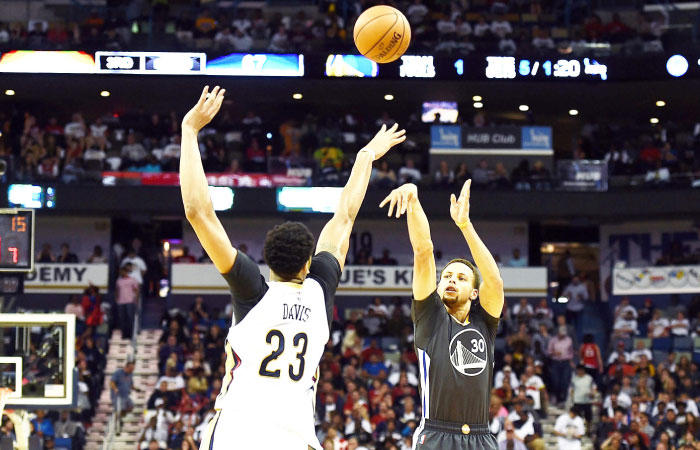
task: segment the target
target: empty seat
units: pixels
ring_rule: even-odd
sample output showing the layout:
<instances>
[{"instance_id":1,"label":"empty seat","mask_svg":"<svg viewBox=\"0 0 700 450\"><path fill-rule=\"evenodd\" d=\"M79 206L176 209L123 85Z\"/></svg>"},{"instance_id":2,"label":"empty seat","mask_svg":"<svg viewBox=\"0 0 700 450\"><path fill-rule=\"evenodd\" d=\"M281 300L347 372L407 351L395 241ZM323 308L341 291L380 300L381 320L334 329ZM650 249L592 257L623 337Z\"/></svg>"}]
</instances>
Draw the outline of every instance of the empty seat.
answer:
<instances>
[{"instance_id":1,"label":"empty seat","mask_svg":"<svg viewBox=\"0 0 700 450\"><path fill-rule=\"evenodd\" d=\"M673 349L676 351L680 351L685 352L692 351L694 343L692 338L688 337L675 337L673 340Z\"/></svg>"},{"instance_id":2,"label":"empty seat","mask_svg":"<svg viewBox=\"0 0 700 450\"><path fill-rule=\"evenodd\" d=\"M670 338L654 338L652 341L652 349L655 350L670 351L672 347L672 339Z\"/></svg>"},{"instance_id":3,"label":"empty seat","mask_svg":"<svg viewBox=\"0 0 700 450\"><path fill-rule=\"evenodd\" d=\"M654 350L652 351L653 355L653 361L655 365L660 363L663 362L667 361L668 356L670 352L659 350Z\"/></svg>"}]
</instances>

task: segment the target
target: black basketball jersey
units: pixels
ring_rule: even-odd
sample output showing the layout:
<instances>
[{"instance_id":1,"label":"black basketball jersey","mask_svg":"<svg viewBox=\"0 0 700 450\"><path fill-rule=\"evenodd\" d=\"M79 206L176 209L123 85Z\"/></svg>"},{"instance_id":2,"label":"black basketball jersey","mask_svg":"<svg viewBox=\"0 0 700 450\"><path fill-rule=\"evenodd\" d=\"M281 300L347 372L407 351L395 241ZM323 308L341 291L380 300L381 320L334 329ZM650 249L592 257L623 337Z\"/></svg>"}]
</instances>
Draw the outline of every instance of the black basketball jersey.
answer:
<instances>
[{"instance_id":1,"label":"black basketball jersey","mask_svg":"<svg viewBox=\"0 0 700 450\"><path fill-rule=\"evenodd\" d=\"M473 302L467 323L462 325L448 313L440 297L435 290L425 301L412 301L412 316L415 328L415 344L420 372L422 409L424 418L457 423L476 424L488 424L490 399L494 366L494 345L499 319L491 316L484 310L479 302Z\"/></svg>"}]
</instances>

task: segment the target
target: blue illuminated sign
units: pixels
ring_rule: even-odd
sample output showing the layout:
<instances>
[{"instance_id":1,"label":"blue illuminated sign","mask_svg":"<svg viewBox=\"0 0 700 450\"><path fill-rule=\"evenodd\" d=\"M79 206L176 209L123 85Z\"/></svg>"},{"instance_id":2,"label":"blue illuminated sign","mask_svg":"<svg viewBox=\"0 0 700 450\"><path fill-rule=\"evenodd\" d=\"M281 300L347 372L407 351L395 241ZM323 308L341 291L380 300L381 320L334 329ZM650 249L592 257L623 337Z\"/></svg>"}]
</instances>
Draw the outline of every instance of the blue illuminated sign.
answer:
<instances>
[{"instance_id":1,"label":"blue illuminated sign","mask_svg":"<svg viewBox=\"0 0 700 450\"><path fill-rule=\"evenodd\" d=\"M325 75L329 77L376 77L378 74L378 64L361 55L342 55L330 55L327 57Z\"/></svg>"},{"instance_id":2,"label":"blue illuminated sign","mask_svg":"<svg viewBox=\"0 0 700 450\"><path fill-rule=\"evenodd\" d=\"M288 77L302 77L304 74L304 66L303 55L297 54L254 54L234 53L207 62L206 69L206 75L245 76L265 76Z\"/></svg>"},{"instance_id":3,"label":"blue illuminated sign","mask_svg":"<svg viewBox=\"0 0 700 450\"><path fill-rule=\"evenodd\" d=\"M588 58L579 59L539 60L522 59L517 61L517 71L516 67L516 59L512 57L487 57L486 77L494 79L513 79L517 77L543 77L585 79L598 77L602 80L608 80L608 70L607 65L601 64L597 60Z\"/></svg>"}]
</instances>

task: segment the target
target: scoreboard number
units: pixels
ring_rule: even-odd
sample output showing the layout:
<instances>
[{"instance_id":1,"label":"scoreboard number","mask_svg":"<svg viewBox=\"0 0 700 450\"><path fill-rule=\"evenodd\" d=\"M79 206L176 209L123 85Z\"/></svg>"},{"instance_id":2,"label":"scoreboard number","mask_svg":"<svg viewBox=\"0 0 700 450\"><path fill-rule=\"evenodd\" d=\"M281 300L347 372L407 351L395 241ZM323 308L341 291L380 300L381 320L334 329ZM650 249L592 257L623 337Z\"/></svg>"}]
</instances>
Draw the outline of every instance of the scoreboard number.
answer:
<instances>
[{"instance_id":1,"label":"scoreboard number","mask_svg":"<svg viewBox=\"0 0 700 450\"><path fill-rule=\"evenodd\" d=\"M7 272L31 272L34 268L34 223L35 213L33 209L0 209L0 273Z\"/></svg>"}]
</instances>

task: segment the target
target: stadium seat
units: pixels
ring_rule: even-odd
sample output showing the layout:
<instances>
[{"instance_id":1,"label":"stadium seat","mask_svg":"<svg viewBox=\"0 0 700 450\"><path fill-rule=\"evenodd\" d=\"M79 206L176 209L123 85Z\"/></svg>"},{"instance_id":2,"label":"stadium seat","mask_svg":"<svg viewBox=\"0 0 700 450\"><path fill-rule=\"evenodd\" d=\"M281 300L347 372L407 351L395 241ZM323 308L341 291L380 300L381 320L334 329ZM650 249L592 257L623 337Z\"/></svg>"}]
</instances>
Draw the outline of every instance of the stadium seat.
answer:
<instances>
[{"instance_id":1,"label":"stadium seat","mask_svg":"<svg viewBox=\"0 0 700 450\"><path fill-rule=\"evenodd\" d=\"M56 437L54 441L55 447L56 450L72 450L72 439L70 438L60 438Z\"/></svg>"},{"instance_id":2,"label":"stadium seat","mask_svg":"<svg viewBox=\"0 0 700 450\"><path fill-rule=\"evenodd\" d=\"M667 352L671 350L672 348L672 339L670 338L655 338L652 340L652 344L651 348L654 350L659 350Z\"/></svg>"},{"instance_id":3,"label":"stadium seat","mask_svg":"<svg viewBox=\"0 0 700 450\"><path fill-rule=\"evenodd\" d=\"M503 338L496 338L495 343L495 352L499 352L504 353L506 352L506 340Z\"/></svg>"},{"instance_id":4,"label":"stadium seat","mask_svg":"<svg viewBox=\"0 0 700 450\"><path fill-rule=\"evenodd\" d=\"M660 350L654 350L652 351L653 355L653 360L654 364L659 364L660 362L664 362L668 359L669 352Z\"/></svg>"},{"instance_id":5,"label":"stadium seat","mask_svg":"<svg viewBox=\"0 0 700 450\"><path fill-rule=\"evenodd\" d=\"M628 352L632 350L633 350L633 339L630 337L625 338L617 339L616 342L622 341L625 345L625 351Z\"/></svg>"},{"instance_id":6,"label":"stadium seat","mask_svg":"<svg viewBox=\"0 0 700 450\"><path fill-rule=\"evenodd\" d=\"M645 348L649 349L651 346L651 339L649 338L635 338L634 341L634 348L636 348L637 344L637 342L641 341L644 342L644 348Z\"/></svg>"},{"instance_id":7,"label":"stadium seat","mask_svg":"<svg viewBox=\"0 0 700 450\"><path fill-rule=\"evenodd\" d=\"M400 339L395 337L382 337L380 343L381 341L381 348L386 352L399 350L400 344Z\"/></svg>"},{"instance_id":8,"label":"stadium seat","mask_svg":"<svg viewBox=\"0 0 700 450\"><path fill-rule=\"evenodd\" d=\"M694 348L699 349L700 349L700 336L694 338Z\"/></svg>"},{"instance_id":9,"label":"stadium seat","mask_svg":"<svg viewBox=\"0 0 700 450\"><path fill-rule=\"evenodd\" d=\"M700 352L694 352L693 354L692 361L697 364L700 364Z\"/></svg>"},{"instance_id":10,"label":"stadium seat","mask_svg":"<svg viewBox=\"0 0 700 450\"><path fill-rule=\"evenodd\" d=\"M692 338L688 337L674 337L673 340L673 347L674 351L678 351L685 352L692 351L694 343Z\"/></svg>"}]
</instances>

